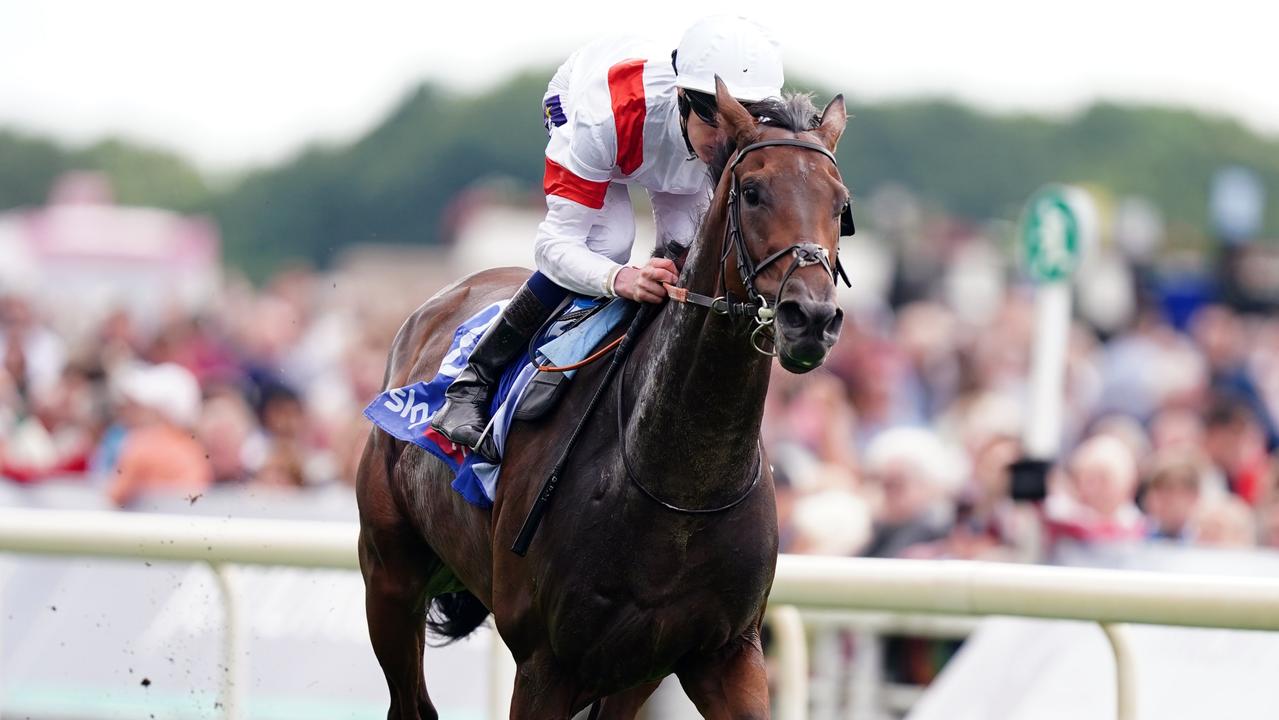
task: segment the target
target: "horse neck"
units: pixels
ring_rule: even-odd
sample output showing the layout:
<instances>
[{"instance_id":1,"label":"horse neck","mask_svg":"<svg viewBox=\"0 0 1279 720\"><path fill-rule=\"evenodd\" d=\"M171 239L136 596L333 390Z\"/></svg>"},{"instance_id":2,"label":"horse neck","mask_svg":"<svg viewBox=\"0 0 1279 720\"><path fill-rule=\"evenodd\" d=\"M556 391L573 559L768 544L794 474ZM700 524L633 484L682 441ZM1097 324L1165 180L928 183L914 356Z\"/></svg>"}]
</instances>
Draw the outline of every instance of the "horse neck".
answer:
<instances>
[{"instance_id":1,"label":"horse neck","mask_svg":"<svg viewBox=\"0 0 1279 720\"><path fill-rule=\"evenodd\" d=\"M741 324L695 305L669 302L629 364L636 369L625 403L632 408L626 432L628 458L646 485L670 501L682 504L704 505L727 499L742 489L755 470L759 434L771 360L753 349ZM710 296L717 291L726 214L721 187L685 263L679 285Z\"/></svg>"}]
</instances>

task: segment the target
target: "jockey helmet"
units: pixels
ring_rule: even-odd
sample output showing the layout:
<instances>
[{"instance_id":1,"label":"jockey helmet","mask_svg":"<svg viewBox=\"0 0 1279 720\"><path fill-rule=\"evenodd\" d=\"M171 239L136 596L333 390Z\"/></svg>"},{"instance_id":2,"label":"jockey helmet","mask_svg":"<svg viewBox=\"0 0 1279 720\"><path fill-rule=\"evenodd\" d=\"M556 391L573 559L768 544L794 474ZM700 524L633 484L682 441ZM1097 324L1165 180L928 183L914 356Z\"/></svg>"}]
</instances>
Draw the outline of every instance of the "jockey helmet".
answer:
<instances>
[{"instance_id":1,"label":"jockey helmet","mask_svg":"<svg viewBox=\"0 0 1279 720\"><path fill-rule=\"evenodd\" d=\"M724 81L730 94L741 102L755 102L780 95L784 80L780 48L759 25L744 18L726 15L717 15L700 19L685 32L674 55L677 87L714 96L716 74Z\"/></svg>"}]
</instances>

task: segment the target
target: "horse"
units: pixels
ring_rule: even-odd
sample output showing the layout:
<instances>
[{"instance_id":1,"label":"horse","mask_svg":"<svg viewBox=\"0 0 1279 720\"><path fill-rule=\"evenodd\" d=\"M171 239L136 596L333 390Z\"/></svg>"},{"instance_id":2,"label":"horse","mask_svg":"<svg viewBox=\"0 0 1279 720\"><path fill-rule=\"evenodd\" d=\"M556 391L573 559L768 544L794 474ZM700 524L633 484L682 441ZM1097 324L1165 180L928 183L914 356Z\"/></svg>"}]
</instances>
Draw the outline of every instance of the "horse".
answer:
<instances>
[{"instance_id":1,"label":"horse","mask_svg":"<svg viewBox=\"0 0 1279 720\"><path fill-rule=\"evenodd\" d=\"M842 95L818 114L807 96L791 96L758 117L733 98L717 84L718 120L729 139L708 212L683 261L679 282L642 335L569 456L554 503L526 557L508 551L548 472L604 373L600 363L579 370L567 395L545 418L513 426L492 509L478 509L450 488L451 474L441 460L374 428L358 469L359 549L371 643L389 685L391 720L437 719L426 688L422 665L427 629L449 640L466 636L491 616L517 665L510 718L567 720L588 707L596 720L632 719L663 678L673 673L704 717L740 720L770 717L768 682L759 632L777 561L778 531L772 474L758 439L773 355L787 371L802 373L821 365L839 335L842 313L834 298L840 225L850 199L832 155L847 120ZM390 350L383 388L400 387L435 373L458 325L488 304L511 296L529 271L504 267L478 273L440 291L406 319Z\"/></svg>"}]
</instances>

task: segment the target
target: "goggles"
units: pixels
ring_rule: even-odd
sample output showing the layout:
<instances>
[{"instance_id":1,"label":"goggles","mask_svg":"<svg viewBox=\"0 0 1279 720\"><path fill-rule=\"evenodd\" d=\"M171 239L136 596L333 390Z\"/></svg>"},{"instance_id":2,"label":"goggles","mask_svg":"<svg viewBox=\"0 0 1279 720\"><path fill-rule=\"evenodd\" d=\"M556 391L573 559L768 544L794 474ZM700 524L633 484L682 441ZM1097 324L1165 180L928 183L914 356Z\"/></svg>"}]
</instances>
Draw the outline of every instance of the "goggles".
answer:
<instances>
[{"instance_id":1,"label":"goggles","mask_svg":"<svg viewBox=\"0 0 1279 720\"><path fill-rule=\"evenodd\" d=\"M717 127L717 105L715 99L711 96L697 91L685 90L680 103L686 110L690 110L698 116L701 121L711 127Z\"/></svg>"}]
</instances>

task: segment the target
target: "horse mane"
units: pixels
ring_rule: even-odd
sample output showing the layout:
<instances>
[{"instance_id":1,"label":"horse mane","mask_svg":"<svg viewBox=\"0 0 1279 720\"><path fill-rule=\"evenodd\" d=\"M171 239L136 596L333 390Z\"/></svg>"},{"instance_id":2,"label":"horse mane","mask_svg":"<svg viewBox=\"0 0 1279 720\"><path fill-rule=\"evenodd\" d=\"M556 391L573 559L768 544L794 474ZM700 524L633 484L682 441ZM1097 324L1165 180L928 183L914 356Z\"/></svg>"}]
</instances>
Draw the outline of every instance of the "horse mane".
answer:
<instances>
[{"instance_id":1,"label":"horse mane","mask_svg":"<svg viewBox=\"0 0 1279 720\"><path fill-rule=\"evenodd\" d=\"M810 93L786 93L780 98L771 98L744 105L755 119L758 125L773 127L797 133L815 129L820 123L820 116ZM713 183L718 182L737 148L730 137L717 148L708 169ZM655 248L654 256L672 259L680 266L690 247L684 246Z\"/></svg>"},{"instance_id":2,"label":"horse mane","mask_svg":"<svg viewBox=\"0 0 1279 720\"><path fill-rule=\"evenodd\" d=\"M758 125L773 127L797 133L815 129L820 123L820 116L810 93L786 93L780 98L771 98L744 105L755 119ZM737 148L731 138L717 149L708 169L713 182L718 182Z\"/></svg>"}]
</instances>

